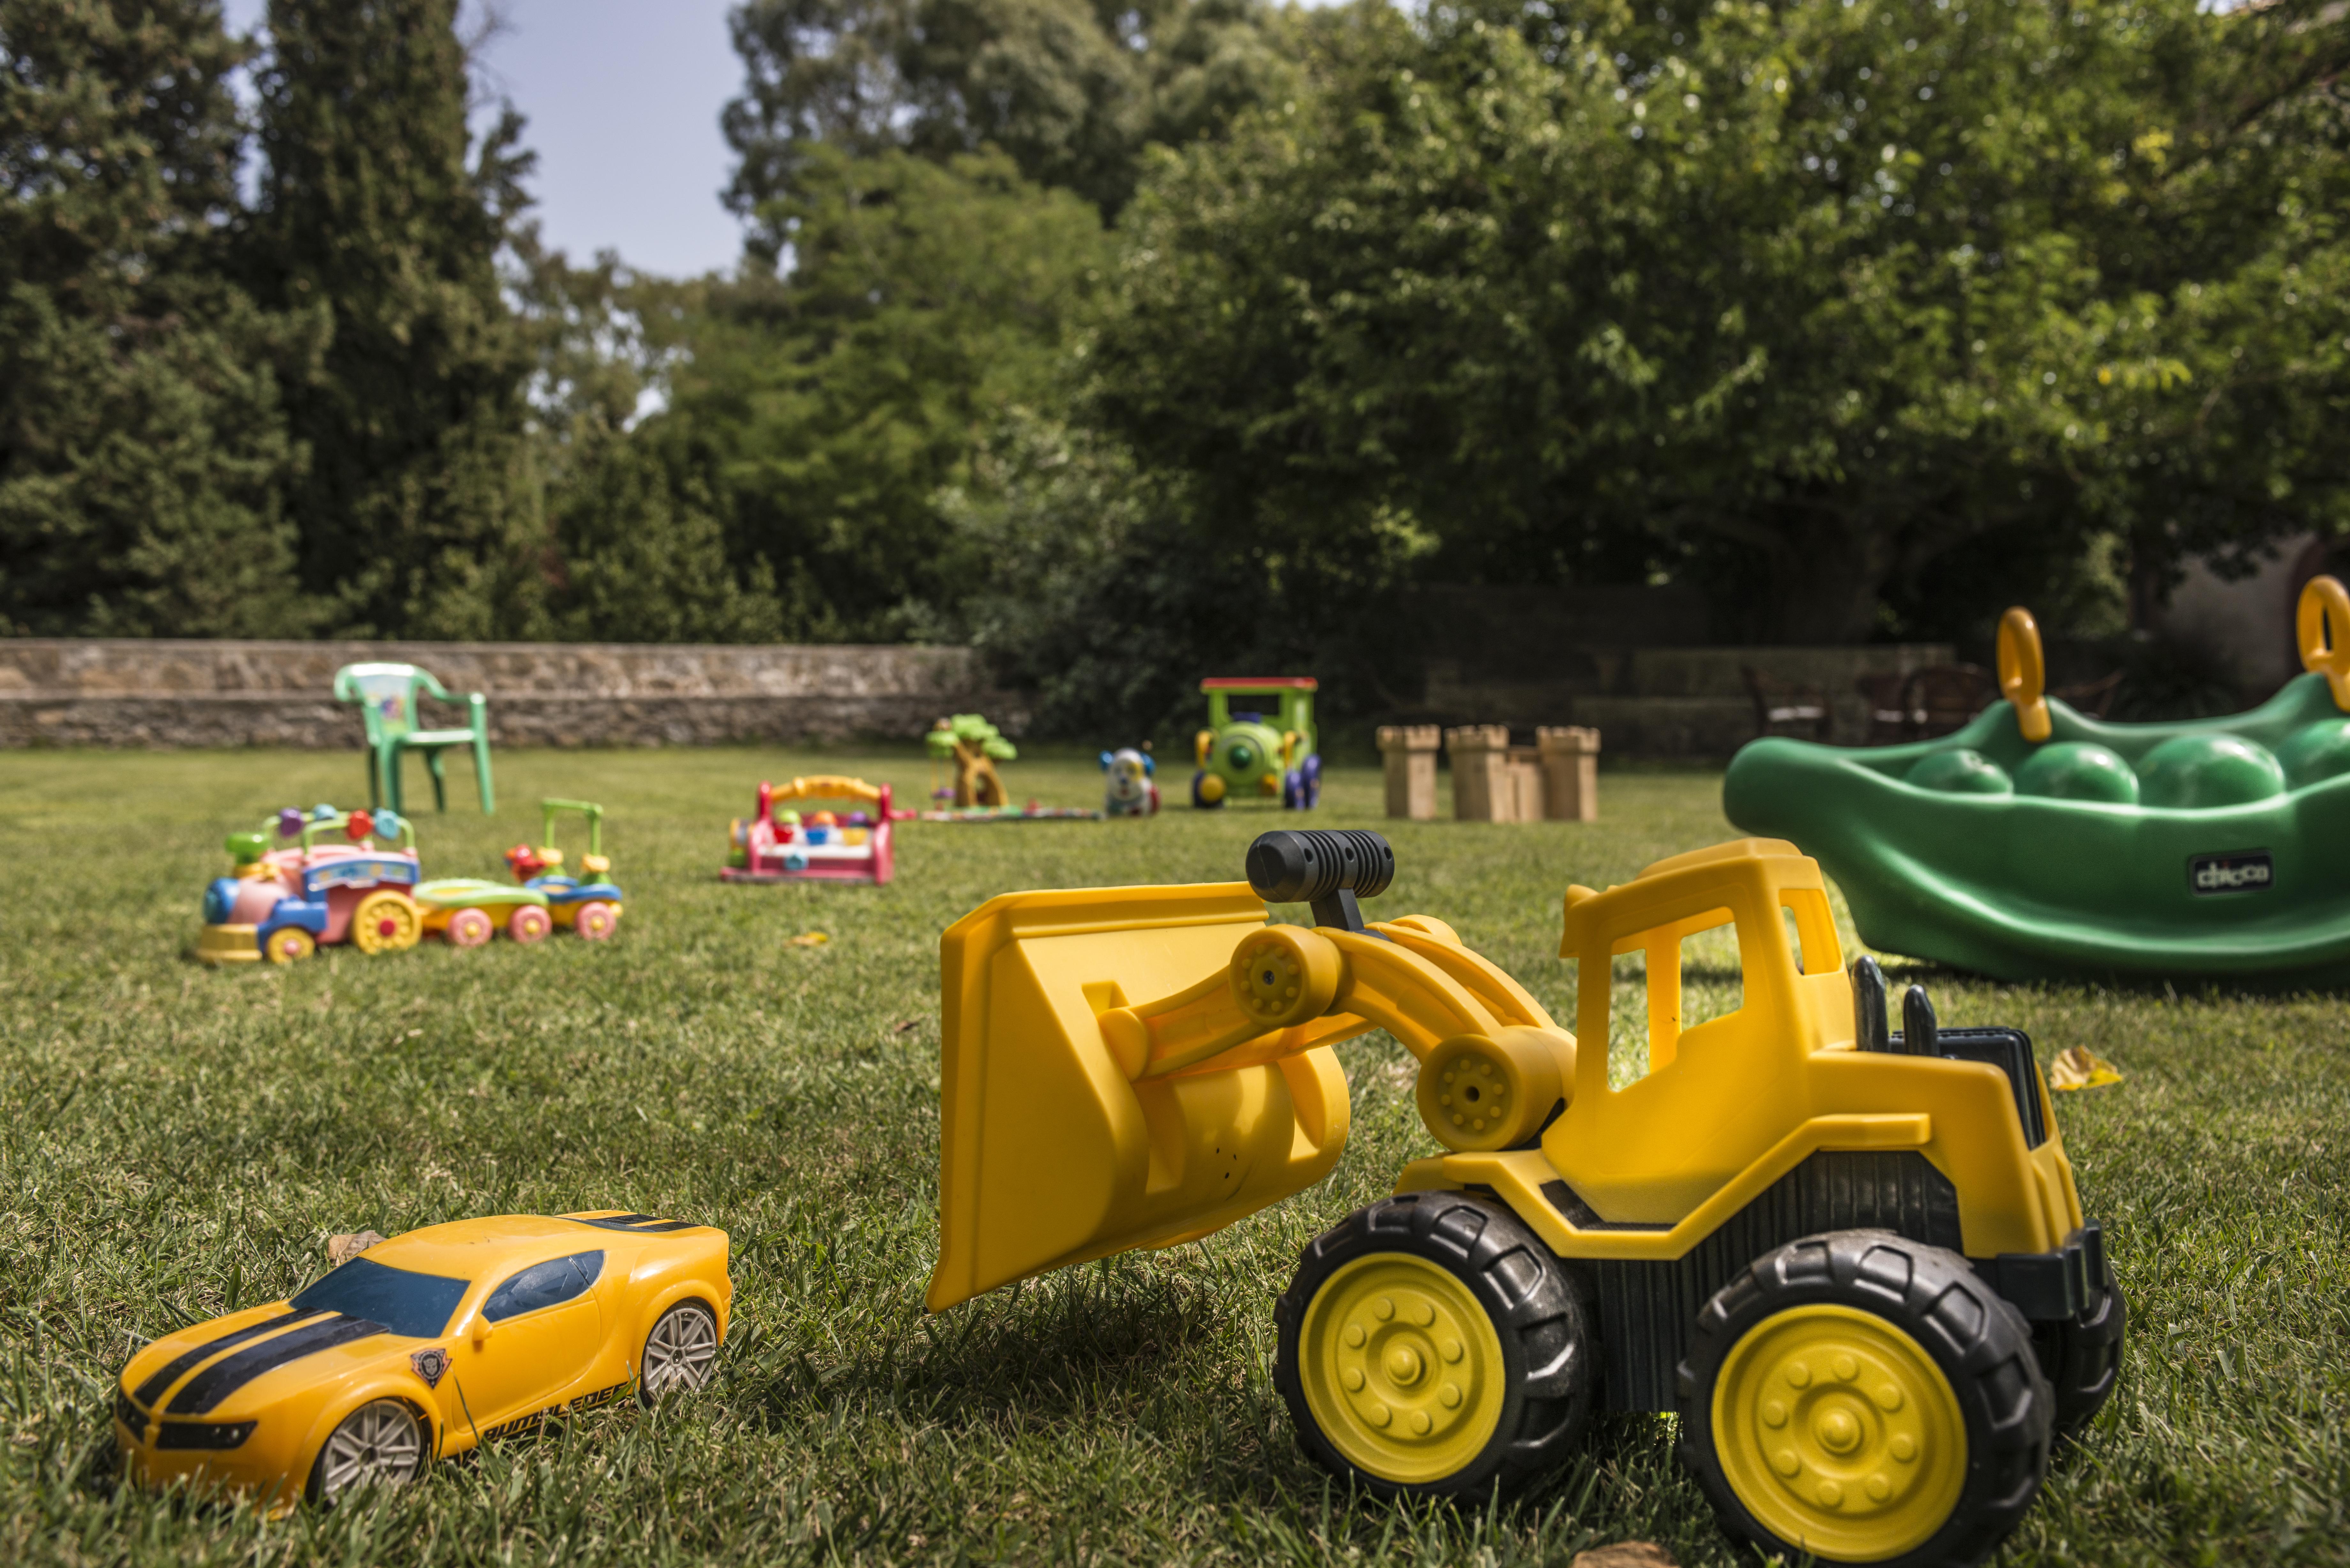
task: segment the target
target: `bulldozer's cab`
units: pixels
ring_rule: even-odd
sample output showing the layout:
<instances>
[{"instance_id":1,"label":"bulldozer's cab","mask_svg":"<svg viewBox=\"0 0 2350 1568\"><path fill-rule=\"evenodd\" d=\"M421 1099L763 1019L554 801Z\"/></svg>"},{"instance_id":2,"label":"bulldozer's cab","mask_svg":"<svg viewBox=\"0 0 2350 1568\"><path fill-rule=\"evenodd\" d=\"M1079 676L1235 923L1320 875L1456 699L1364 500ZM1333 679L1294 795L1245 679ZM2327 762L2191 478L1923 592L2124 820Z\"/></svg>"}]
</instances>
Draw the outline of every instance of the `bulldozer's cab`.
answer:
<instances>
[{"instance_id":1,"label":"bulldozer's cab","mask_svg":"<svg viewBox=\"0 0 2350 1568\"><path fill-rule=\"evenodd\" d=\"M1770 1139L1807 1114L1803 1059L1854 1039L1852 994L1818 867L1783 840L1747 839L1666 859L1604 893L1577 886L1567 891L1560 956L1577 965L1576 1080L1570 1106L1543 1139L1555 1162L1580 1172L1577 1193L1610 1221L1669 1223L1762 1153Z\"/></svg>"}]
</instances>

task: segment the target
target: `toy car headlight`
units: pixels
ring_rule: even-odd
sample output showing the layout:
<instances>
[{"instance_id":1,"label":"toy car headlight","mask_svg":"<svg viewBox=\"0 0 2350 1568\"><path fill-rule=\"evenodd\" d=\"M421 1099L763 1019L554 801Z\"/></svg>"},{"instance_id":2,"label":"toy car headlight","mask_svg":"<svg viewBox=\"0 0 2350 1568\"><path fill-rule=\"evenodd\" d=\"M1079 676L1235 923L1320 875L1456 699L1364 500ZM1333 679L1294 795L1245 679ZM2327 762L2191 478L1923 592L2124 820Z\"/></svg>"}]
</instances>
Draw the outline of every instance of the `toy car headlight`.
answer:
<instances>
[{"instance_id":1,"label":"toy car headlight","mask_svg":"<svg viewBox=\"0 0 2350 1568\"><path fill-rule=\"evenodd\" d=\"M1244 773L1253 767L1255 761L1254 750L1245 742L1239 742L1232 745L1227 753L1227 763L1234 772Z\"/></svg>"}]
</instances>

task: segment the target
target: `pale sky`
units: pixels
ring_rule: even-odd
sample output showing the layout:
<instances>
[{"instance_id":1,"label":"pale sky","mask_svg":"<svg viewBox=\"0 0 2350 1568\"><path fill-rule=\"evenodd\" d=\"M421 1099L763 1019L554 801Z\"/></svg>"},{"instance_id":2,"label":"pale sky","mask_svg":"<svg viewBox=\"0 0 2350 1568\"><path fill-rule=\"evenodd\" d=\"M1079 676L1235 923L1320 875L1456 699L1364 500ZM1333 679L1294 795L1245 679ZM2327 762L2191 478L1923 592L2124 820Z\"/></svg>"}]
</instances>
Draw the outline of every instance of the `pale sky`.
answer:
<instances>
[{"instance_id":1,"label":"pale sky","mask_svg":"<svg viewBox=\"0 0 2350 1568\"><path fill-rule=\"evenodd\" d=\"M513 101L529 121L525 141L538 155L535 213L547 243L582 263L608 247L639 271L678 276L731 268L740 254L741 226L719 202L734 163L718 127L723 107L743 88L743 72L726 27L733 0L496 0L508 28L484 52L485 86ZM255 27L265 12L266 0L223 0L231 28ZM469 21L480 0L466 0Z\"/></svg>"},{"instance_id":2,"label":"pale sky","mask_svg":"<svg viewBox=\"0 0 2350 1568\"><path fill-rule=\"evenodd\" d=\"M507 0L499 7L509 26L485 51L487 84L527 116L526 144L538 153L535 213L548 243L584 263L598 249L614 248L638 270L680 276L731 267L740 254L741 226L719 202L733 161L717 124L724 103L740 92L743 77L725 26L731 0ZM256 26L265 10L265 0L224 0L233 30Z\"/></svg>"}]
</instances>

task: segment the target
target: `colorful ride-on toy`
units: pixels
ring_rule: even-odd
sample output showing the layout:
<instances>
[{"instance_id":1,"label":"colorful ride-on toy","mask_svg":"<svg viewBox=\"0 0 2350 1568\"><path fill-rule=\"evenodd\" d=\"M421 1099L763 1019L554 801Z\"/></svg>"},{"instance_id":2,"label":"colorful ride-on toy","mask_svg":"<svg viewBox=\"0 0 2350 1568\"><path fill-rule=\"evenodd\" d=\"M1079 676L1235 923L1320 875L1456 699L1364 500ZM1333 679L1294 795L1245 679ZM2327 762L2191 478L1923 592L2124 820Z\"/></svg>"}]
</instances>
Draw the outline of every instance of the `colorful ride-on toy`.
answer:
<instances>
[{"instance_id":1,"label":"colorful ride-on toy","mask_svg":"<svg viewBox=\"0 0 2350 1568\"><path fill-rule=\"evenodd\" d=\"M1311 809L1318 804L1321 774L1313 710L1317 680L1307 676L1254 679L1210 678L1200 688L1209 700L1210 725L1195 736L1197 770L1191 783L1191 803L1195 808L1214 809L1239 799L1278 800L1284 809ZM1271 696L1278 698L1277 725L1259 711L1232 709L1232 696Z\"/></svg>"},{"instance_id":2,"label":"colorful ride-on toy","mask_svg":"<svg viewBox=\"0 0 2350 1568\"><path fill-rule=\"evenodd\" d=\"M893 814L891 786L838 775L795 778L780 788L764 781L758 785L756 815L751 819L734 819L730 826L728 859L719 875L728 882L838 881L888 884L894 875ZM822 801L862 804L844 814L825 808L806 813L780 805Z\"/></svg>"},{"instance_id":3,"label":"colorful ride-on toy","mask_svg":"<svg viewBox=\"0 0 2350 1568\"><path fill-rule=\"evenodd\" d=\"M439 934L455 947L471 948L485 945L500 929L514 940L526 944L543 940L554 927L548 897L537 888L474 878L445 878L420 883L415 895L423 912L426 934Z\"/></svg>"},{"instance_id":4,"label":"colorful ride-on toy","mask_svg":"<svg viewBox=\"0 0 2350 1568\"><path fill-rule=\"evenodd\" d=\"M2303 592L2296 627L2305 670L2256 710L2216 719L2122 724L2090 719L2044 693L2041 642L2029 613L2012 608L1999 628L1999 675L2004 697L1950 736L1877 749L1842 749L1778 737L1752 742L1734 757L1722 788L1726 815L1742 829L1790 838L1817 858L1845 893L1861 937L1872 946L2009 980L2122 974L2155 978L2221 977L2266 985L2337 984L2350 979L2350 597L2334 577L2316 577Z\"/></svg>"},{"instance_id":5,"label":"colorful ride-on toy","mask_svg":"<svg viewBox=\"0 0 2350 1568\"><path fill-rule=\"evenodd\" d=\"M309 813L286 807L259 831L232 834L225 842L236 871L208 885L203 900L203 927L195 955L208 964L257 961L288 962L310 956L319 945L347 943L369 955L413 947L422 932L422 914L411 893L420 875L412 826L393 810L343 812L323 804ZM390 849L377 846L378 836L392 840ZM288 842L271 849L271 837Z\"/></svg>"},{"instance_id":6,"label":"colorful ride-on toy","mask_svg":"<svg viewBox=\"0 0 2350 1568\"><path fill-rule=\"evenodd\" d=\"M442 935L454 946L468 948L484 945L499 929L515 941L526 944L541 940L556 929L568 929L586 940L604 940L615 931L622 909L620 889L606 878L610 864L600 849L601 806L588 803L550 798L542 802L543 829L540 846L517 845L504 856L519 885L473 878L438 879L419 885L415 894L425 913L425 930ZM588 880L562 872L566 856L554 843L556 819L563 812L577 812L588 819L588 846L579 864Z\"/></svg>"}]
</instances>

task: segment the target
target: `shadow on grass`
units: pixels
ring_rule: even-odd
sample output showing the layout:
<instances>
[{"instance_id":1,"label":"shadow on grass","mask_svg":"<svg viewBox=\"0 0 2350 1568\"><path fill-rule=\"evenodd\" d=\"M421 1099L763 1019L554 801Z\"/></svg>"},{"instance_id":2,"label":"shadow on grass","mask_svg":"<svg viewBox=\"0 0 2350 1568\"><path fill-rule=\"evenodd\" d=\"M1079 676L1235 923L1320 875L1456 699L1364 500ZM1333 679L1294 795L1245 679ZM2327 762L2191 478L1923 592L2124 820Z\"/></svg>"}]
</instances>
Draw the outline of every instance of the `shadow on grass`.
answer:
<instances>
[{"instance_id":1,"label":"shadow on grass","mask_svg":"<svg viewBox=\"0 0 2350 1568\"><path fill-rule=\"evenodd\" d=\"M2082 987L2095 988L2122 999L2176 1002L2187 1001L2215 1002L2240 1001L2278 1002L2305 999L2314 1002L2350 1000L2350 982L2334 986L2316 986L2254 976L2175 979L2132 974L2084 972L2059 979L2009 981L1927 960L1886 955L1879 961L1889 985L1925 984L1930 994L1938 987L1995 987L2064 999Z\"/></svg>"}]
</instances>

